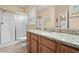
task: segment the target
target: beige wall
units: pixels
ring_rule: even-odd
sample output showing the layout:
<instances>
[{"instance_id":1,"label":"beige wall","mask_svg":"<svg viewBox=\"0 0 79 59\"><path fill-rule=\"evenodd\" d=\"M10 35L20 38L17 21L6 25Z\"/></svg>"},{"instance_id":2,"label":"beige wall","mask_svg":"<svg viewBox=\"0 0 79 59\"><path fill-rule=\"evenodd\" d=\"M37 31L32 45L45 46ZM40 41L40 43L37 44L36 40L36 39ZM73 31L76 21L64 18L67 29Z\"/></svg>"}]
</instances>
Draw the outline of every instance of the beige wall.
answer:
<instances>
[{"instance_id":1,"label":"beige wall","mask_svg":"<svg viewBox=\"0 0 79 59\"><path fill-rule=\"evenodd\" d=\"M29 20L28 20L29 22L28 22L28 25L27 25L28 27L27 27L28 29L36 29L36 9L35 6L29 6L27 8L25 8L25 13L28 13L29 16ZM30 16L32 15L33 16L32 18L35 18L31 20ZM31 21L29 21L30 19Z\"/></svg>"},{"instance_id":2,"label":"beige wall","mask_svg":"<svg viewBox=\"0 0 79 59\"><path fill-rule=\"evenodd\" d=\"M67 9L68 11L69 9L69 29L79 30L79 26L78 28L79 24L79 17L73 17L75 16L79 16L79 14L74 14L74 9L73 5L67 6L69 5L61 5L63 6L59 5L57 6L55 6L56 16L57 18L57 14L62 12L63 11ZM72 15L73 14L75 15Z\"/></svg>"},{"instance_id":3,"label":"beige wall","mask_svg":"<svg viewBox=\"0 0 79 59\"><path fill-rule=\"evenodd\" d=\"M71 6L69 6L69 14L70 18L69 21L69 25L70 29L74 29L79 30L79 18L79 14L74 14L74 9L73 5ZM74 17L74 16L78 16L78 17ZM72 15L73 14L75 15Z\"/></svg>"},{"instance_id":4,"label":"beige wall","mask_svg":"<svg viewBox=\"0 0 79 59\"><path fill-rule=\"evenodd\" d=\"M24 13L24 9L16 6L14 5L0 5L0 8L6 10L14 12L20 12Z\"/></svg>"},{"instance_id":5,"label":"beige wall","mask_svg":"<svg viewBox=\"0 0 79 59\"><path fill-rule=\"evenodd\" d=\"M56 28L56 18L58 18L58 16L57 15L62 12L69 9L68 7L70 6L66 5L54 5L56 6L53 5L51 6L50 6L42 10L38 13L38 16L45 17L45 16L50 15L51 19L51 20L45 23L45 27L52 28Z\"/></svg>"},{"instance_id":6,"label":"beige wall","mask_svg":"<svg viewBox=\"0 0 79 59\"><path fill-rule=\"evenodd\" d=\"M45 22L44 23L44 28L54 29L55 27L55 6L50 6L38 12L38 16L43 17L43 18L49 16L50 18Z\"/></svg>"},{"instance_id":7,"label":"beige wall","mask_svg":"<svg viewBox=\"0 0 79 59\"><path fill-rule=\"evenodd\" d=\"M64 11L69 9L69 6L67 5L56 5L55 8L56 17L59 17L57 15L60 13L64 12Z\"/></svg>"},{"instance_id":8,"label":"beige wall","mask_svg":"<svg viewBox=\"0 0 79 59\"><path fill-rule=\"evenodd\" d=\"M79 24L79 17L73 17L75 16L79 16L79 14L75 13L77 14L74 14L74 6L72 5L69 6L67 5L60 6L62 5L58 6L55 6L56 16L57 18L57 14L62 12L63 11L67 9L68 11L69 9L69 29L79 30L79 26L78 28Z\"/></svg>"},{"instance_id":9,"label":"beige wall","mask_svg":"<svg viewBox=\"0 0 79 59\"><path fill-rule=\"evenodd\" d=\"M69 21L69 27L70 29L79 30L79 17L75 18L70 18Z\"/></svg>"},{"instance_id":10,"label":"beige wall","mask_svg":"<svg viewBox=\"0 0 79 59\"><path fill-rule=\"evenodd\" d=\"M29 5L31 6L26 7L24 12L27 13L31 11L34 6Z\"/></svg>"},{"instance_id":11,"label":"beige wall","mask_svg":"<svg viewBox=\"0 0 79 59\"><path fill-rule=\"evenodd\" d=\"M79 17L73 17L73 16L75 16L76 14L74 15L71 14L74 13L74 8L73 8L73 5L68 6L68 5L58 5L58 6L50 6L38 12L37 14L38 16L45 17L45 16L49 15L51 20L49 20L48 22L45 22L44 26L47 28L55 28L56 24L55 21L58 16L57 16L58 13L61 13L62 11L66 10L66 9L69 10L69 29L79 29ZM26 8L25 12L30 12L31 9L33 8L33 6L30 6L30 7ZM79 14L78 14L79 15ZM72 18L71 18L72 17Z\"/></svg>"}]
</instances>

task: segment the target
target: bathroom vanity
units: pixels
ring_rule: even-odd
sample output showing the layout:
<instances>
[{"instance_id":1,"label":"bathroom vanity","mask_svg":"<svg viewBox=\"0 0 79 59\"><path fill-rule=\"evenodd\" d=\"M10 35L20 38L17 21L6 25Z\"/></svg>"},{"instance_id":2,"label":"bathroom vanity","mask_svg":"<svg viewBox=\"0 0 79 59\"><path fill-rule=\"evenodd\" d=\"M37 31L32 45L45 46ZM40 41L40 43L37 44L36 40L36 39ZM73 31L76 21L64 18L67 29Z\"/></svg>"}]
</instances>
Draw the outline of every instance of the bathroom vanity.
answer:
<instances>
[{"instance_id":1,"label":"bathroom vanity","mask_svg":"<svg viewBox=\"0 0 79 59\"><path fill-rule=\"evenodd\" d=\"M33 53L78 53L79 51L79 37L75 35L72 35L63 33L59 33L53 32L51 33L43 31L37 30L30 30L27 32L28 46L28 52Z\"/></svg>"}]
</instances>

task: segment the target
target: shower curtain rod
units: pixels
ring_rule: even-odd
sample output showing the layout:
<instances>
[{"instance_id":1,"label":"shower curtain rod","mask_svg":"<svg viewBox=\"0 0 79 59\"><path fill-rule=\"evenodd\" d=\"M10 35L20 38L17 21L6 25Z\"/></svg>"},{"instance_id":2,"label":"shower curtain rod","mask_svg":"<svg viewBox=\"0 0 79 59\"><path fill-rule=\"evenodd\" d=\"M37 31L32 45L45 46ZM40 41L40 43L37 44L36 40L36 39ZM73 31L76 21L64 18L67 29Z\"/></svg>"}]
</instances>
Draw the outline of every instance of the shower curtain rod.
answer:
<instances>
[{"instance_id":1,"label":"shower curtain rod","mask_svg":"<svg viewBox=\"0 0 79 59\"><path fill-rule=\"evenodd\" d=\"M0 8L1 11L6 11L19 14L24 14L25 16L25 13L13 11L6 10L2 8Z\"/></svg>"}]
</instances>

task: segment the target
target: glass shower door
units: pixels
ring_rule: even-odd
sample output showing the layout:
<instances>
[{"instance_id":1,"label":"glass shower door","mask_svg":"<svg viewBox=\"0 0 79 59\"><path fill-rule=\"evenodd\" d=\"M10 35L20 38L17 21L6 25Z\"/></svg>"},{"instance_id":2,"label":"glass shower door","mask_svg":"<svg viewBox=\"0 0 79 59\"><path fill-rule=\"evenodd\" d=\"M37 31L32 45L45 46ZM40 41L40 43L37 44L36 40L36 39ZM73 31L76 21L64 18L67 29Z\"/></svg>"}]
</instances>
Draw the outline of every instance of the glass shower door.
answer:
<instances>
[{"instance_id":1,"label":"glass shower door","mask_svg":"<svg viewBox=\"0 0 79 59\"><path fill-rule=\"evenodd\" d=\"M17 12L15 16L15 20L16 26L15 24L16 28L16 40L25 40L26 38L26 31L27 19L28 19L27 15L23 14L19 14Z\"/></svg>"},{"instance_id":2,"label":"glass shower door","mask_svg":"<svg viewBox=\"0 0 79 59\"><path fill-rule=\"evenodd\" d=\"M2 14L1 27L1 43L3 43L10 42L15 40L15 30L14 19L14 15L13 17L12 13L5 11L7 12L3 12Z\"/></svg>"}]
</instances>

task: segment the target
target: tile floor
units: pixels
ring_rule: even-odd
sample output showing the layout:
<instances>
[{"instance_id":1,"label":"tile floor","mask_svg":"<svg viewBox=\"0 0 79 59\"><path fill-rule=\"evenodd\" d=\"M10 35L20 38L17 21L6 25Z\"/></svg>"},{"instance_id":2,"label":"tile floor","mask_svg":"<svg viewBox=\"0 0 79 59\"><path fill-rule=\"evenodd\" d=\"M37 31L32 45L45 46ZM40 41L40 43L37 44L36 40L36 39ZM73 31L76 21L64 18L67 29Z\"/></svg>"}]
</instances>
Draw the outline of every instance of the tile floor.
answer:
<instances>
[{"instance_id":1,"label":"tile floor","mask_svg":"<svg viewBox=\"0 0 79 59\"><path fill-rule=\"evenodd\" d=\"M24 47L19 44L21 43L16 43L18 44L15 44L5 47L0 48L0 53L27 53L27 49L25 45Z\"/></svg>"}]
</instances>

